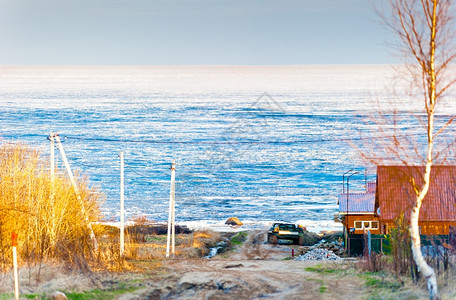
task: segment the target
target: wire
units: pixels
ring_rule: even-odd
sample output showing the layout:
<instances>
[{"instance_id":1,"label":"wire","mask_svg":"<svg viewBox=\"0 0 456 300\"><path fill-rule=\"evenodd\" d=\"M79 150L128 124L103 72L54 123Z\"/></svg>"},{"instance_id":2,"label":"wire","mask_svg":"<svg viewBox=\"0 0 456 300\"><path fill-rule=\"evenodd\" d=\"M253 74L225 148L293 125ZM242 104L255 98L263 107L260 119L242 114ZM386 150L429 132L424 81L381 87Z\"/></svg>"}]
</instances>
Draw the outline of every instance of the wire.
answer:
<instances>
[{"instance_id":1,"label":"wire","mask_svg":"<svg viewBox=\"0 0 456 300\"><path fill-rule=\"evenodd\" d=\"M366 137L366 138L358 137L360 138L347 138L325 139L299 140L277 141L170 141L148 140L115 139L105 138L85 138L69 136L64 137L68 139L90 141L110 142L129 143L134 143L157 144L182 144L205 145L225 145L248 144L298 144L309 143L328 142L351 141L363 140L370 139L391 138L395 136ZM420 134L416 134L404 135L402 137L412 136L416 136L427 135L424 133Z\"/></svg>"},{"instance_id":2,"label":"wire","mask_svg":"<svg viewBox=\"0 0 456 300\"><path fill-rule=\"evenodd\" d=\"M125 167L132 172L142 177L143 177L142 180L151 181L152 181L152 179L148 179L152 177L149 175L144 174L134 170L132 167L124 163ZM161 169L159 174L164 176L165 174Z\"/></svg>"}]
</instances>

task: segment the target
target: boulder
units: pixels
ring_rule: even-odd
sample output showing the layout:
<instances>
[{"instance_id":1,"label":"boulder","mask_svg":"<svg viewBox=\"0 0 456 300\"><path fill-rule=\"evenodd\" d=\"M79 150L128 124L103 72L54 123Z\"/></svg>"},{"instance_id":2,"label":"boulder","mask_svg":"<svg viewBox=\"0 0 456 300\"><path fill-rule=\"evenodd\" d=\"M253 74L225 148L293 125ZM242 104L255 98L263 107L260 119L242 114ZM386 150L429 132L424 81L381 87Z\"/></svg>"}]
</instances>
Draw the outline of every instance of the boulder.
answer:
<instances>
[{"instance_id":1,"label":"boulder","mask_svg":"<svg viewBox=\"0 0 456 300\"><path fill-rule=\"evenodd\" d=\"M304 234L303 243L300 245L307 246L312 246L319 242L321 239L316 233L307 231L308 230L304 230Z\"/></svg>"},{"instance_id":2,"label":"boulder","mask_svg":"<svg viewBox=\"0 0 456 300\"><path fill-rule=\"evenodd\" d=\"M68 300L68 299L65 294L59 291L56 291L51 294L51 299L54 300Z\"/></svg>"},{"instance_id":3,"label":"boulder","mask_svg":"<svg viewBox=\"0 0 456 300\"><path fill-rule=\"evenodd\" d=\"M241 226L244 224L236 217L232 217L226 220L225 224L230 225Z\"/></svg>"}]
</instances>

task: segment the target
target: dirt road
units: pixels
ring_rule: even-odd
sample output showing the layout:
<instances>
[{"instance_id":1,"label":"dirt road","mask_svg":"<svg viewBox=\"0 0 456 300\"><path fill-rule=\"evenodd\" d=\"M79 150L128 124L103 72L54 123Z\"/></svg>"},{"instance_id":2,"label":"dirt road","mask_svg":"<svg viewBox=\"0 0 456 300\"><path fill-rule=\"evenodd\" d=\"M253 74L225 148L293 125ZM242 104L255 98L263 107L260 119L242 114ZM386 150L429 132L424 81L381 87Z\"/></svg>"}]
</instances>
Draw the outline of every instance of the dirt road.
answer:
<instances>
[{"instance_id":1,"label":"dirt road","mask_svg":"<svg viewBox=\"0 0 456 300\"><path fill-rule=\"evenodd\" d=\"M217 255L210 259L204 258L185 258L149 260L141 260L134 263L144 272L98 272L75 274L64 272L57 267L45 265L40 270L41 275L35 276L25 269L20 272L22 294L38 294L45 295L44 300L55 290L85 293L85 299L100 299L97 295L86 297L95 289L113 292L101 299L116 299L122 300L139 299L209 299L322 299L427 299L426 287L411 284L390 276L385 277L380 274L367 273L353 266L357 262L333 261L295 261L291 259L292 248L298 254L305 246L295 246L282 243L276 245L266 244L265 232L248 232L247 239L244 243L229 251ZM5 273L0 276L0 294L11 291L12 281L11 273ZM450 289L447 294L452 296L443 299L453 299L456 292ZM35 281L35 277L41 279Z\"/></svg>"},{"instance_id":2,"label":"dirt road","mask_svg":"<svg viewBox=\"0 0 456 300\"><path fill-rule=\"evenodd\" d=\"M361 299L366 292L356 287L357 283L342 279L340 274L319 274L318 272L308 271L309 266L321 265L321 262L309 261L290 261L292 245L275 245L265 244L265 232L251 232L246 243L238 249L232 252L216 256L210 259L177 259L163 262L165 276L146 279L146 286L132 294L122 296L118 298L123 300L130 299L261 299L265 298L274 299L342 299L345 290L350 290L350 299ZM327 268L338 268L339 262L329 262Z\"/></svg>"},{"instance_id":3,"label":"dirt road","mask_svg":"<svg viewBox=\"0 0 456 300\"><path fill-rule=\"evenodd\" d=\"M282 299L337 299L342 287L337 280L331 282L323 281L317 273L304 271L307 267L315 263L309 262L281 261L222 260L175 260L164 265L174 274L157 282L149 282L149 286L143 290L139 290L134 297L122 297L118 299L256 299L261 298Z\"/></svg>"}]
</instances>

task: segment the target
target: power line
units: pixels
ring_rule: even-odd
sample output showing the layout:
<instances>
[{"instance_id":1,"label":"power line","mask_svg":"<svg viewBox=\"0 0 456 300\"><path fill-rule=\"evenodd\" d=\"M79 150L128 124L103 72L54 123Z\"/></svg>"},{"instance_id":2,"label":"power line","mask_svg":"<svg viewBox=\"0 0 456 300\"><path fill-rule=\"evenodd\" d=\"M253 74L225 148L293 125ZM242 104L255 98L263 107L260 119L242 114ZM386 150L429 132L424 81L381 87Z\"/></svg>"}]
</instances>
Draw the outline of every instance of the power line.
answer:
<instances>
[{"instance_id":1,"label":"power line","mask_svg":"<svg viewBox=\"0 0 456 300\"><path fill-rule=\"evenodd\" d=\"M66 139L80 140L87 141L111 142L126 143L134 143L157 144L179 144L202 145L225 145L248 144L301 144L308 143L331 142L354 141L376 139L387 138L391 138L396 137L392 135L390 136L367 137L365 138L361 137L353 138L316 139L304 140L296 140L274 141L173 141L151 140L143 140L123 139L101 138L88 138L69 136L65 136ZM422 133L420 134L401 135L397 137L423 136L427 133Z\"/></svg>"},{"instance_id":2,"label":"power line","mask_svg":"<svg viewBox=\"0 0 456 300\"><path fill-rule=\"evenodd\" d=\"M126 168L130 170L133 173L142 177L144 177L141 179L148 181L152 181L152 179L148 179L152 177L149 175L144 174L135 170L129 165L124 163ZM168 175L164 173L164 170L158 170L159 174L163 176Z\"/></svg>"}]
</instances>

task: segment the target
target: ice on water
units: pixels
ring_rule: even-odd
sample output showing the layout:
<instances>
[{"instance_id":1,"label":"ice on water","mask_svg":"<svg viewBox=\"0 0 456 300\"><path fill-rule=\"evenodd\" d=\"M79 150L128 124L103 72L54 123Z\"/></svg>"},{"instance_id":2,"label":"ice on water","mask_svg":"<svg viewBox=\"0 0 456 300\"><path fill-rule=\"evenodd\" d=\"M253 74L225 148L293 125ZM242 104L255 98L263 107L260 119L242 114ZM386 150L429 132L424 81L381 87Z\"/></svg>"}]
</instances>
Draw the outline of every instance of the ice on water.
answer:
<instances>
[{"instance_id":1,"label":"ice on water","mask_svg":"<svg viewBox=\"0 0 456 300\"><path fill-rule=\"evenodd\" d=\"M91 182L107 195L103 210L107 219L118 217L119 191L119 151L125 151L126 173L126 209L128 216L143 215L158 221L166 221L171 159L177 161L176 182L177 221L191 223L204 221L214 225L234 215L244 221L259 224L276 220L315 222L330 221L337 208L337 196L342 188L342 173L355 167L361 174L350 179L352 190L362 190L364 186L364 164L346 140L358 136L363 130L368 135L375 134L375 129L366 122L366 117L378 109L378 103L391 98L392 70L389 66L260 66L256 67L226 66L194 67L162 66L158 67L136 66L128 67L104 66L0 66L0 110L1 140L25 141L48 151L47 135L52 131L58 132L64 140L64 145L72 167L89 175ZM396 108L400 110L410 108L405 97ZM375 179L375 169L369 168L366 179ZM449 103L443 111L456 111Z\"/></svg>"}]
</instances>

